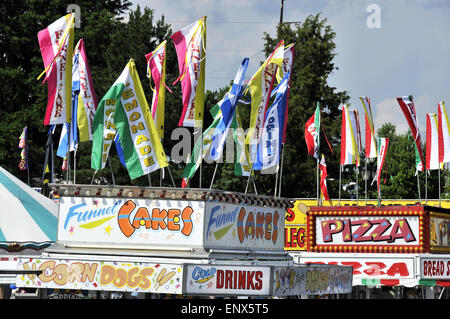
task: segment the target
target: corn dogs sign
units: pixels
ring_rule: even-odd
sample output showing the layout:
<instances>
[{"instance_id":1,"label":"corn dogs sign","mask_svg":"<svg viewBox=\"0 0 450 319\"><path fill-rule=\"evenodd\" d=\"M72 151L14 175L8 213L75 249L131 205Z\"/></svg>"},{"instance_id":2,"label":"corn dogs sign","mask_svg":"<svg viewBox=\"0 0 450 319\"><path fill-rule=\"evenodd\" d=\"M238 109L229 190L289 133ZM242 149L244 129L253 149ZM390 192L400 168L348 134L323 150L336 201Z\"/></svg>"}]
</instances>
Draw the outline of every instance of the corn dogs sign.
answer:
<instances>
[{"instance_id":1,"label":"corn dogs sign","mask_svg":"<svg viewBox=\"0 0 450 319\"><path fill-rule=\"evenodd\" d=\"M175 265L151 263L121 262L87 261L73 260L20 259L18 263L19 270L41 270L43 274L39 275L30 274L17 276L17 286L22 287L75 289L90 290L100 290L161 293L172 293L177 294L181 293L182 285L182 275L183 271L181 265Z\"/></svg>"}]
</instances>

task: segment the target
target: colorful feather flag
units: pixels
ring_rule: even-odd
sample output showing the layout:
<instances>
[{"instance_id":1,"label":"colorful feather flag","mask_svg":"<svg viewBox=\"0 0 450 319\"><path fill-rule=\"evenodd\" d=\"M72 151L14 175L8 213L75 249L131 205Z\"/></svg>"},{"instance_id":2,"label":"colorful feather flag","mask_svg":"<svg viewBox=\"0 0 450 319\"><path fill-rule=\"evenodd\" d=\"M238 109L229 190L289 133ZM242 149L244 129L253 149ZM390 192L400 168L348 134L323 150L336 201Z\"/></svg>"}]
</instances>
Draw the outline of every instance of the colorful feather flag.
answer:
<instances>
[{"instance_id":1,"label":"colorful feather flag","mask_svg":"<svg viewBox=\"0 0 450 319\"><path fill-rule=\"evenodd\" d=\"M212 142L210 150L210 159L214 161L218 160L222 154L227 136L232 122L233 120L238 100L242 93L243 85L249 60L248 58L244 58L240 65L230 90L224 96L220 104L221 114L221 118L217 126L214 131L212 138Z\"/></svg>"},{"instance_id":2,"label":"colorful feather flag","mask_svg":"<svg viewBox=\"0 0 450 319\"><path fill-rule=\"evenodd\" d=\"M250 167L248 147L246 147L245 140L245 135L239 113L238 107L237 106L235 112L231 126L233 130L233 134L234 138L236 155L234 173L238 176L249 176L251 171Z\"/></svg>"},{"instance_id":3,"label":"colorful feather flag","mask_svg":"<svg viewBox=\"0 0 450 319\"><path fill-rule=\"evenodd\" d=\"M340 165L356 165L357 168L360 163L360 158L359 154L360 148L360 139L359 118L357 110L349 110L347 105L344 105L342 109L341 141L341 154Z\"/></svg>"},{"instance_id":4,"label":"colorful feather flag","mask_svg":"<svg viewBox=\"0 0 450 319\"><path fill-rule=\"evenodd\" d=\"M27 170L28 168L28 157L27 138L27 126L25 126L19 138L19 143L18 147L23 150L21 150L21 158L18 165L20 170Z\"/></svg>"},{"instance_id":5,"label":"colorful feather flag","mask_svg":"<svg viewBox=\"0 0 450 319\"><path fill-rule=\"evenodd\" d=\"M48 99L46 112L44 120L44 125L55 124L62 124L67 122L71 122L72 68L73 43L74 35L74 15L71 13L54 22L46 28L38 32L38 38L45 69L38 78L38 79L46 72L45 82L47 80L48 94Z\"/></svg>"},{"instance_id":6,"label":"colorful feather flag","mask_svg":"<svg viewBox=\"0 0 450 319\"><path fill-rule=\"evenodd\" d=\"M83 38L79 40L75 48L73 60L72 90L75 94L76 107L73 108L76 110L76 115L71 116L74 117L73 122L76 120L77 125L72 126L79 129L79 142L92 141L92 124L95 114L98 105L91 75ZM76 90L78 87L78 93Z\"/></svg>"},{"instance_id":7,"label":"colorful feather flag","mask_svg":"<svg viewBox=\"0 0 450 319\"><path fill-rule=\"evenodd\" d=\"M284 123L287 95L287 91L290 75L288 72L274 91L276 94L275 100L272 105L267 111L265 116L262 134L258 144L255 163L253 165L253 170L267 170L276 167L278 167L281 155L281 150L283 127ZM272 172L269 173L276 173L276 171Z\"/></svg>"},{"instance_id":8,"label":"colorful feather flag","mask_svg":"<svg viewBox=\"0 0 450 319\"><path fill-rule=\"evenodd\" d=\"M62 127L61 132L59 144L56 155L64 159L65 158L67 157L68 152L73 152L76 148L76 143L74 138L73 131L70 132L72 134L69 134L69 130L71 129L71 127L70 123L64 123ZM70 138L70 143L69 141Z\"/></svg>"},{"instance_id":9,"label":"colorful feather flag","mask_svg":"<svg viewBox=\"0 0 450 319\"><path fill-rule=\"evenodd\" d=\"M214 119L212 124L203 132L202 137L197 139L192 152L188 157L186 166L182 173L182 177L186 179L185 183L187 184L189 180L193 177L198 168L202 162L209 154L212 143L212 137L216 128L218 124L221 119L221 114L220 105L223 100L222 100L211 108L210 112Z\"/></svg>"},{"instance_id":10,"label":"colorful feather flag","mask_svg":"<svg viewBox=\"0 0 450 319\"><path fill-rule=\"evenodd\" d=\"M305 125L305 138L307 146L308 151L308 155L312 156L319 160L320 136L320 107L318 102L317 104L316 111L307 122Z\"/></svg>"},{"instance_id":11,"label":"colorful feather flag","mask_svg":"<svg viewBox=\"0 0 450 319\"><path fill-rule=\"evenodd\" d=\"M435 170L440 168L439 155L439 148L438 125L438 121L436 113L427 113L426 132L426 170Z\"/></svg>"},{"instance_id":12,"label":"colorful feather flag","mask_svg":"<svg viewBox=\"0 0 450 319\"><path fill-rule=\"evenodd\" d=\"M438 123L439 145L439 161L441 164L450 162L450 127L446 110L444 102L443 101L438 103Z\"/></svg>"},{"instance_id":13,"label":"colorful feather flag","mask_svg":"<svg viewBox=\"0 0 450 319\"><path fill-rule=\"evenodd\" d=\"M321 159L319 163L320 175L320 185L321 193L324 199L328 201L330 201L330 198L328 194L326 179L327 177L327 168L326 166L325 157L323 153Z\"/></svg>"},{"instance_id":14,"label":"colorful feather flag","mask_svg":"<svg viewBox=\"0 0 450 319\"><path fill-rule=\"evenodd\" d=\"M166 86L165 82L166 68L166 40L164 40L154 51L146 55L145 55L147 63L147 74L150 79L150 84L153 77L154 87L151 87L153 93L151 107L151 113L153 118L160 138L164 138L164 123L165 101L165 92Z\"/></svg>"},{"instance_id":15,"label":"colorful feather flag","mask_svg":"<svg viewBox=\"0 0 450 319\"><path fill-rule=\"evenodd\" d=\"M268 107L271 94L271 90L276 76L277 68L282 66L284 55L284 41L280 41L274 50L248 82L247 88L244 93L250 90L251 100L251 105L250 122L248 131L245 142L248 146L251 154L251 160L253 163L257 145L261 137L264 121L264 117Z\"/></svg>"},{"instance_id":16,"label":"colorful feather flag","mask_svg":"<svg viewBox=\"0 0 450 319\"><path fill-rule=\"evenodd\" d=\"M284 51L282 67L278 69L279 73L277 74L277 78L280 82L283 77L281 76L287 73L293 74L292 73L293 64L295 53L294 46L295 45L291 44L287 46L286 46ZM284 125L283 126L283 134L282 143L285 144L288 115L289 107L289 102L290 88L291 78L289 78L289 82L287 94L286 108Z\"/></svg>"},{"instance_id":17,"label":"colorful feather flag","mask_svg":"<svg viewBox=\"0 0 450 319\"><path fill-rule=\"evenodd\" d=\"M378 138L377 163L377 168L376 175L373 181L372 180L372 185L375 181L377 181L378 198L378 204L381 205L381 175L383 167L385 163L388 145L389 143L389 139L387 138Z\"/></svg>"},{"instance_id":18,"label":"colorful feather flag","mask_svg":"<svg viewBox=\"0 0 450 319\"><path fill-rule=\"evenodd\" d=\"M198 127L199 128L203 126L203 115L205 95L205 64L206 32L206 17L202 17L201 19L190 25L178 31L171 36L175 46L177 54L180 74L174 84L181 80L182 98L183 108L181 117L178 126Z\"/></svg>"},{"instance_id":19,"label":"colorful feather flag","mask_svg":"<svg viewBox=\"0 0 450 319\"><path fill-rule=\"evenodd\" d=\"M377 151L375 133L374 125L371 107L370 101L370 97L360 97L364 109L365 115L365 158L377 158Z\"/></svg>"},{"instance_id":20,"label":"colorful feather flag","mask_svg":"<svg viewBox=\"0 0 450 319\"><path fill-rule=\"evenodd\" d=\"M400 107L403 112L408 124L415 142L416 150L415 149L416 157L416 171L423 171L424 165L423 153L422 148L421 139L418 122L416 116L416 112L412 96L406 96L399 98L398 96L397 101Z\"/></svg>"},{"instance_id":21,"label":"colorful feather flag","mask_svg":"<svg viewBox=\"0 0 450 319\"><path fill-rule=\"evenodd\" d=\"M103 168L106 162L109 149L115 137L115 132L109 119L114 117L114 124L119 136L127 169L131 180L168 165L167 160L152 118L149 109L136 68L134 61L131 59L127 64L122 73L100 102L93 121L93 141L91 161L91 167L97 170Z\"/></svg>"}]
</instances>

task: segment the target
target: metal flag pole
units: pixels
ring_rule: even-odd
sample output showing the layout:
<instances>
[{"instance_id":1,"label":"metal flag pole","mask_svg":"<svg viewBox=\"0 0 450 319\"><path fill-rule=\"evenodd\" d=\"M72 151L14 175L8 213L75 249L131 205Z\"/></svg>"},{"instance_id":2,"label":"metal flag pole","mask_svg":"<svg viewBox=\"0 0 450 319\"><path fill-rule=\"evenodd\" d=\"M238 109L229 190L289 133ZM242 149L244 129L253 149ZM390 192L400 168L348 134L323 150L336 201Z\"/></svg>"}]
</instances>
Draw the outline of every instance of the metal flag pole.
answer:
<instances>
[{"instance_id":1,"label":"metal flag pole","mask_svg":"<svg viewBox=\"0 0 450 319\"><path fill-rule=\"evenodd\" d=\"M316 182L317 198L317 203L318 207L320 205L319 200L320 202L320 195L319 178L319 159L317 159L316 168Z\"/></svg>"},{"instance_id":2,"label":"metal flag pole","mask_svg":"<svg viewBox=\"0 0 450 319\"><path fill-rule=\"evenodd\" d=\"M364 172L365 188L365 204L367 207L367 182L368 178L367 171L367 163L368 159L366 157L365 159L365 165Z\"/></svg>"},{"instance_id":3,"label":"metal flag pole","mask_svg":"<svg viewBox=\"0 0 450 319\"><path fill-rule=\"evenodd\" d=\"M417 178L417 182L418 192L419 202L421 202L421 198L420 187L419 175L419 171L417 169L416 174Z\"/></svg>"},{"instance_id":4,"label":"metal flag pole","mask_svg":"<svg viewBox=\"0 0 450 319\"><path fill-rule=\"evenodd\" d=\"M108 157L108 162L112 178L113 183L114 187L116 185L115 180L115 179L112 166L110 159ZM95 171L94 174L95 176L95 173L98 171Z\"/></svg>"},{"instance_id":5,"label":"metal flag pole","mask_svg":"<svg viewBox=\"0 0 450 319\"><path fill-rule=\"evenodd\" d=\"M358 207L359 193L359 184L358 179L359 181L358 177L359 173L359 167L357 166L355 167L356 177L356 204Z\"/></svg>"},{"instance_id":6,"label":"metal flag pole","mask_svg":"<svg viewBox=\"0 0 450 319\"><path fill-rule=\"evenodd\" d=\"M280 179L279 184L278 197L281 197L282 180L283 167L284 157L284 144L283 142L282 147L281 159L280 172Z\"/></svg>"},{"instance_id":7,"label":"metal flag pole","mask_svg":"<svg viewBox=\"0 0 450 319\"><path fill-rule=\"evenodd\" d=\"M441 190L440 175L440 166L438 169L438 187L439 203L439 207L441 207Z\"/></svg>"},{"instance_id":8,"label":"metal flag pole","mask_svg":"<svg viewBox=\"0 0 450 319\"><path fill-rule=\"evenodd\" d=\"M218 162L216 162L216 163L213 175L209 189L211 190L212 188L216 173L218 166Z\"/></svg>"},{"instance_id":9,"label":"metal flag pole","mask_svg":"<svg viewBox=\"0 0 450 319\"><path fill-rule=\"evenodd\" d=\"M341 180L342 170L343 166L341 165L340 164L339 171L339 207L341 204Z\"/></svg>"},{"instance_id":10,"label":"metal flag pole","mask_svg":"<svg viewBox=\"0 0 450 319\"><path fill-rule=\"evenodd\" d=\"M428 185L427 178L429 170L425 170L425 202L427 205L428 197Z\"/></svg>"}]
</instances>

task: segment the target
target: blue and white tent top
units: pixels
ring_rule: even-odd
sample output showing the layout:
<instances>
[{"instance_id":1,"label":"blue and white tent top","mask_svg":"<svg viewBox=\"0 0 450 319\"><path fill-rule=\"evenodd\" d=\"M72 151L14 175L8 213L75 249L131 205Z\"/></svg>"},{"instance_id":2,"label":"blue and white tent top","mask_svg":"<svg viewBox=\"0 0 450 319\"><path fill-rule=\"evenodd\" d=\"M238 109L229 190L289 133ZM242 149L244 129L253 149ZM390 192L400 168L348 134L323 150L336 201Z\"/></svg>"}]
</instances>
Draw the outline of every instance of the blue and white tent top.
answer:
<instances>
[{"instance_id":1,"label":"blue and white tent top","mask_svg":"<svg viewBox=\"0 0 450 319\"><path fill-rule=\"evenodd\" d=\"M22 248L41 248L50 244L56 241L57 233L58 205L52 200L33 189L0 166L0 247L7 247L11 245L18 245Z\"/></svg>"}]
</instances>

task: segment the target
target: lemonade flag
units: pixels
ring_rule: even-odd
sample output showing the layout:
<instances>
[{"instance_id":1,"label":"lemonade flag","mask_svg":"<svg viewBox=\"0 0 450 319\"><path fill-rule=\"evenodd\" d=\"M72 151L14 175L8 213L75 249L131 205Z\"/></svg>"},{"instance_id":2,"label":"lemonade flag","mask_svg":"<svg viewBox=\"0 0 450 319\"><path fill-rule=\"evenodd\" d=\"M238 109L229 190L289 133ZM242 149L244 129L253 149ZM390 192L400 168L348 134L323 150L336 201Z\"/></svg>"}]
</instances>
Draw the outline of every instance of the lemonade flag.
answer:
<instances>
[{"instance_id":1,"label":"lemonade flag","mask_svg":"<svg viewBox=\"0 0 450 319\"><path fill-rule=\"evenodd\" d=\"M109 150L115 137L115 128L119 134L119 138L123 151L123 155L130 178L133 179L152 172L168 165L166 157L148 106L134 62L131 58L122 73L100 102L93 123L93 143L91 161L91 167L97 170L103 168L106 162Z\"/></svg>"},{"instance_id":2,"label":"lemonade flag","mask_svg":"<svg viewBox=\"0 0 450 319\"><path fill-rule=\"evenodd\" d=\"M72 75L72 63L74 32L74 14L68 14L55 21L46 28L38 32L38 39L41 53L44 64L44 70L38 78L39 80L45 72L44 82L47 81L48 97L47 106L44 121L44 125L57 124L63 124L71 121Z\"/></svg>"}]
</instances>

